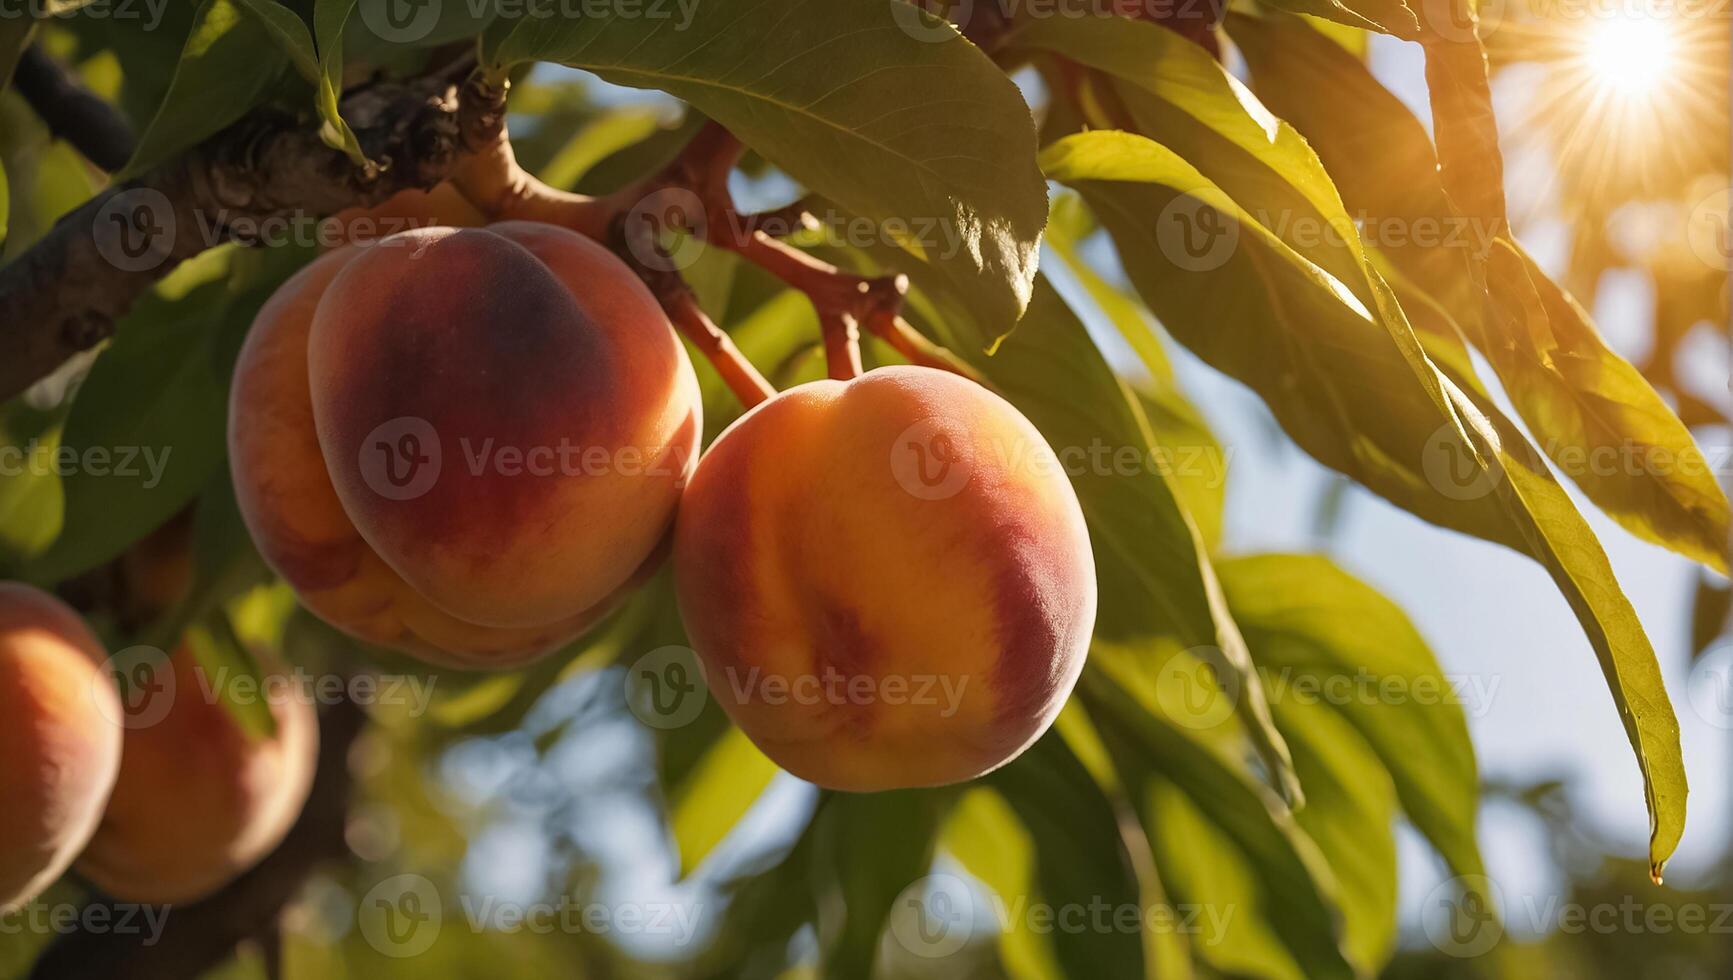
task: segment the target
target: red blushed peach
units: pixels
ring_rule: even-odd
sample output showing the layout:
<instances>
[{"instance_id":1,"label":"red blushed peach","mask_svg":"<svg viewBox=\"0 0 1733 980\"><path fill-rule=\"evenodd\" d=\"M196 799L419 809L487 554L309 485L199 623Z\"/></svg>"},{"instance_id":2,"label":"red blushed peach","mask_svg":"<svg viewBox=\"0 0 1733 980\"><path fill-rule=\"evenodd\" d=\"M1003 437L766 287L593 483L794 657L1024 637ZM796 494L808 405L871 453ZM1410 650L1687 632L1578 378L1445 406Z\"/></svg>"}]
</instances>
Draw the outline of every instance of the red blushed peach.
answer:
<instances>
[{"instance_id":1,"label":"red blushed peach","mask_svg":"<svg viewBox=\"0 0 1733 980\"><path fill-rule=\"evenodd\" d=\"M586 238L552 226L506 223L484 230L431 229L328 254L287 282L260 313L237 364L230 415L231 466L241 510L262 553L316 614L354 635L448 666L514 667L563 644L602 615L654 565L682 484L694 465L700 426L696 378L661 308L623 264Z\"/></svg>"},{"instance_id":2,"label":"red blushed peach","mask_svg":"<svg viewBox=\"0 0 1733 980\"><path fill-rule=\"evenodd\" d=\"M183 646L155 669L173 672L173 684L138 702L141 707L126 730L119 775L98 828L76 866L79 873L108 896L124 901L147 903L189 903L210 894L259 861L279 844L298 816L308 794L317 759L317 718L310 701L296 694L273 698L270 708L277 727L269 737L247 731L218 696L215 675L200 669L191 650ZM166 712L153 698L168 698Z\"/></svg>"},{"instance_id":3,"label":"red blushed peach","mask_svg":"<svg viewBox=\"0 0 1733 980\"><path fill-rule=\"evenodd\" d=\"M929 368L878 369L850 382L821 381L796 388L748 412L717 439L700 464L682 501L675 537L675 572L680 610L714 696L748 736L785 770L826 787L857 792L945 784L979 776L1013 759L1048 728L1078 678L1092 630L1096 604L1092 552L1082 511L1058 460L1036 429L1008 403L971 381Z\"/></svg>"},{"instance_id":4,"label":"red blushed peach","mask_svg":"<svg viewBox=\"0 0 1733 980\"><path fill-rule=\"evenodd\" d=\"M104 649L76 614L57 599L27 585L0 582L0 744L5 750L0 762L0 912L9 912L31 900L64 872L92 835L117 777L121 755L121 704L112 680L106 674Z\"/></svg>"}]
</instances>

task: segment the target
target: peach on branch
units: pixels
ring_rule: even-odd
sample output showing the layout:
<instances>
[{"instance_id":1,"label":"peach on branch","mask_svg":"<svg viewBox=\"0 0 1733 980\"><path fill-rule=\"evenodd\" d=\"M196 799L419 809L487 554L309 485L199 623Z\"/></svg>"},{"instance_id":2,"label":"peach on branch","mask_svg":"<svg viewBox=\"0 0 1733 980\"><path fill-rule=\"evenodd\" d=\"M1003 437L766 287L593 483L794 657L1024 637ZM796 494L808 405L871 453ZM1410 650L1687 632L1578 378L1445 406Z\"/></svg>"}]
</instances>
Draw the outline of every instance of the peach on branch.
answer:
<instances>
[{"instance_id":1,"label":"peach on branch","mask_svg":"<svg viewBox=\"0 0 1733 980\"><path fill-rule=\"evenodd\" d=\"M1078 678L1093 626L1096 594L1091 547L1079 503L1051 448L1017 409L972 381L928 367L881 368L851 381L814 381L759 405L719 436L698 467L681 505L674 544L679 607L714 696L751 739L786 770L824 786L854 792L944 784L976 777L1014 758L1048 728Z\"/></svg>"},{"instance_id":2,"label":"peach on branch","mask_svg":"<svg viewBox=\"0 0 1733 980\"><path fill-rule=\"evenodd\" d=\"M202 670L191 649L183 645L165 660L142 665L169 679L127 698L127 718L119 775L95 833L76 865L78 872L104 893L118 900L145 903L182 903L203 898L255 864L279 844L299 814L309 792L317 755L317 717L309 699L293 692L270 700L276 730L268 735L247 729L222 698L216 674ZM292 686L266 684L259 688L292 692Z\"/></svg>"},{"instance_id":3,"label":"peach on branch","mask_svg":"<svg viewBox=\"0 0 1733 980\"><path fill-rule=\"evenodd\" d=\"M116 779L121 759L121 704L112 679L108 676L103 648L76 613L54 597L21 583L0 583L0 742L6 753L0 764L0 911L9 911L35 897L64 872L95 830Z\"/></svg>"},{"instance_id":4,"label":"peach on branch","mask_svg":"<svg viewBox=\"0 0 1733 980\"><path fill-rule=\"evenodd\" d=\"M591 240L554 226L508 221L485 229L425 229L329 253L289 280L260 312L237 365L230 418L231 465L241 510L264 557L294 586L310 610L355 635L448 665L495 668L522 664L579 633L652 566L696 457L700 401L691 365L658 303L622 262Z\"/></svg>"}]
</instances>

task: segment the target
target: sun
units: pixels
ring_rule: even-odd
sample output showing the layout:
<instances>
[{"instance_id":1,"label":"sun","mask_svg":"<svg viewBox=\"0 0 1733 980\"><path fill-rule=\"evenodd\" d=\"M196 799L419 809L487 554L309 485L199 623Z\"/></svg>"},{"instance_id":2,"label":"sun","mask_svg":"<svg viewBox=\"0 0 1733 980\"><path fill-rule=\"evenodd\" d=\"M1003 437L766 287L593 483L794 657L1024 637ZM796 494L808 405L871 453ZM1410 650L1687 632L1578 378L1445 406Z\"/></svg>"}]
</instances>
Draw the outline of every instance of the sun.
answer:
<instances>
[{"instance_id":1,"label":"sun","mask_svg":"<svg viewBox=\"0 0 1733 980\"><path fill-rule=\"evenodd\" d=\"M1586 67L1598 86L1616 96L1637 100L1645 100L1655 93L1668 76L1678 50L1678 40L1668 22L1660 18L1613 18L1596 24L1586 34L1583 56Z\"/></svg>"}]
</instances>

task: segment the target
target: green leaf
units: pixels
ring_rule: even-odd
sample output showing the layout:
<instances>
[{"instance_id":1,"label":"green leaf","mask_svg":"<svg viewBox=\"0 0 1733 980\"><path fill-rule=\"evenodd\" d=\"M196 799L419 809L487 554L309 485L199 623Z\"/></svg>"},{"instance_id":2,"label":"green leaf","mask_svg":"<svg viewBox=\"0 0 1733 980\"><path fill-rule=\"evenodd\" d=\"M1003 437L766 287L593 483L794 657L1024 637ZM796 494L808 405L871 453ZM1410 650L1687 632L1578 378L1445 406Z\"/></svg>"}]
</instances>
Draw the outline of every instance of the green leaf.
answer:
<instances>
[{"instance_id":1,"label":"green leaf","mask_svg":"<svg viewBox=\"0 0 1733 980\"><path fill-rule=\"evenodd\" d=\"M198 12L166 95L142 135L133 156L116 180L126 180L159 165L237 120L259 103L280 74L286 60L262 18L245 15L238 3L263 3L267 0L205 0Z\"/></svg>"},{"instance_id":2,"label":"green leaf","mask_svg":"<svg viewBox=\"0 0 1733 980\"><path fill-rule=\"evenodd\" d=\"M949 793L919 790L903 790L871 794L834 794L822 804L815 820L813 890L818 912L818 931L824 977L870 978L884 930L898 898L931 868L939 826L955 796Z\"/></svg>"},{"instance_id":3,"label":"green leaf","mask_svg":"<svg viewBox=\"0 0 1733 980\"><path fill-rule=\"evenodd\" d=\"M656 108L624 108L601 116L581 126L539 172L538 177L551 186L561 189L573 189L591 169L610 156L651 137L661 129L666 113Z\"/></svg>"},{"instance_id":4,"label":"green leaf","mask_svg":"<svg viewBox=\"0 0 1733 980\"><path fill-rule=\"evenodd\" d=\"M1395 951L1397 935L1397 861L1394 825L1396 798L1391 777L1357 730L1329 704L1282 698L1273 707L1277 721L1293 749L1297 769L1308 790L1308 805L1296 815L1299 826L1320 850L1337 883L1336 900L1342 912L1343 949L1362 976L1377 976ZM1472 787L1466 799L1475 800Z\"/></svg>"},{"instance_id":5,"label":"green leaf","mask_svg":"<svg viewBox=\"0 0 1733 980\"><path fill-rule=\"evenodd\" d=\"M0 458L10 464L0 476L0 574L15 575L20 566L50 546L62 530L65 509L64 494L55 460L69 404L44 412L32 408L19 398L0 406Z\"/></svg>"},{"instance_id":6,"label":"green leaf","mask_svg":"<svg viewBox=\"0 0 1733 980\"><path fill-rule=\"evenodd\" d=\"M1297 801L1301 794L1279 734L1274 728L1250 657L1222 597L1200 531L1184 509L1170 477L1154 461L1157 442L1139 399L1110 367L1082 325L1047 282L1039 280L1026 320L1033 329L1018 331L979 365L989 381L1036 425L1070 473L1091 530L1101 591L1096 633L1141 643L1155 636L1177 636L1185 645L1216 650L1245 695L1235 700L1238 714L1286 798ZM1124 450L1137 458L1131 468L1121 466Z\"/></svg>"},{"instance_id":7,"label":"green leaf","mask_svg":"<svg viewBox=\"0 0 1733 980\"><path fill-rule=\"evenodd\" d=\"M758 799L779 769L736 728L730 727L709 749L694 769L686 774L669 801L670 823L680 860L682 878L690 875L725 837Z\"/></svg>"},{"instance_id":8,"label":"green leaf","mask_svg":"<svg viewBox=\"0 0 1733 980\"><path fill-rule=\"evenodd\" d=\"M1023 898L1023 910L1035 897L1052 909L1085 909L1103 904L1113 909L1134 908L1145 914L1152 905L1141 889L1138 871L1122 837L1114 805L1057 730L1048 733L1013 763L988 776L986 782L1000 794L1026 830L1035 850L1034 892L1013 893L1012 899ZM1152 975L1146 967L1142 931L1111 928L1080 931L1055 930L1051 935L1052 952L1068 977L1138 978Z\"/></svg>"},{"instance_id":9,"label":"green leaf","mask_svg":"<svg viewBox=\"0 0 1733 980\"><path fill-rule=\"evenodd\" d=\"M1350 695L1330 704L1352 725L1393 779L1396 793L1410 821L1430 841L1458 877L1486 874L1475 836L1480 783L1460 694L1444 677L1431 650L1400 608L1323 556L1270 554L1224 560L1217 565L1228 601L1278 706L1294 701L1296 686L1350 683ZM1363 695L1394 691L1395 702Z\"/></svg>"},{"instance_id":10,"label":"green leaf","mask_svg":"<svg viewBox=\"0 0 1733 980\"><path fill-rule=\"evenodd\" d=\"M60 454L69 462L62 477L65 499L64 529L51 548L27 567L31 579L55 583L107 561L182 508L219 467L224 456L226 406L225 384L214 359L215 319L227 309L227 283L220 279L198 285L182 299L166 299L163 287L148 295L124 320L112 344L99 357L77 393L62 436Z\"/></svg>"},{"instance_id":11,"label":"green leaf","mask_svg":"<svg viewBox=\"0 0 1733 980\"><path fill-rule=\"evenodd\" d=\"M1486 354L1529 428L1552 460L1600 507L1635 534L1725 572L1729 507L1706 461L1685 426L1637 370L1607 346L1584 311L1508 239L1493 237L1495 228L1457 214L1439 179L1437 159L1421 123L1358 60L1296 18L1275 14L1254 18L1235 14L1228 18L1229 29L1245 54L1259 92L1313 144L1353 210L1397 231L1379 248L1410 282L1404 305L1435 304L1442 316L1415 316L1415 323L1443 336L1429 339L1428 349L1461 387L1477 387L1463 355L1440 349L1470 339ZM1487 330L1485 283L1491 290L1494 329Z\"/></svg>"},{"instance_id":12,"label":"green leaf","mask_svg":"<svg viewBox=\"0 0 1733 980\"><path fill-rule=\"evenodd\" d=\"M300 15L277 0L237 0L242 8L255 17L269 34L274 42L287 56L298 74L311 84L319 85L322 73L313 35ZM328 2L321 2L318 6L330 11L333 5Z\"/></svg>"},{"instance_id":13,"label":"green leaf","mask_svg":"<svg viewBox=\"0 0 1733 980\"><path fill-rule=\"evenodd\" d=\"M992 892L1006 910L1035 894L1037 873L1034 838L1004 797L988 789L973 789L965 795L941 830L940 847ZM1026 915L1000 923L999 947L1001 963L1012 980L1061 980L1065 975L1055 957L1050 934L1033 930Z\"/></svg>"},{"instance_id":14,"label":"green leaf","mask_svg":"<svg viewBox=\"0 0 1733 980\"><path fill-rule=\"evenodd\" d=\"M1138 813L1169 896L1180 906L1197 912L1199 927L1209 931L1192 944L1199 958L1220 972L1285 980L1347 980L1357 975L1340 945L1336 882L1317 846L1235 756L1224 753L1192 731L1170 722L1160 709L1145 678L1144 653L1097 643L1080 687L1083 700Z\"/></svg>"},{"instance_id":15,"label":"green leaf","mask_svg":"<svg viewBox=\"0 0 1733 980\"><path fill-rule=\"evenodd\" d=\"M356 5L356 0L317 0L314 15L319 67L315 83L317 87L316 105L324 124L321 135L328 144L343 151L358 166L365 168L374 167L362 150L352 129L341 116L340 103L343 87L343 47L344 27Z\"/></svg>"},{"instance_id":16,"label":"green leaf","mask_svg":"<svg viewBox=\"0 0 1733 980\"><path fill-rule=\"evenodd\" d=\"M1288 0L1266 0L1271 6L1294 13L1315 16L1340 25L1388 34L1408 40L1416 40L1420 31L1420 21L1414 10L1399 0Z\"/></svg>"},{"instance_id":17,"label":"green leaf","mask_svg":"<svg viewBox=\"0 0 1733 980\"><path fill-rule=\"evenodd\" d=\"M1017 88L993 62L943 21L901 0L770 0L753 4L734 0L693 6L689 25L658 18L530 18L496 22L484 48L484 58L497 72L528 61L552 61L592 71L615 83L668 91L720 123L806 188L838 202L845 210L881 222L882 236L941 272L969 302L986 329L969 343L985 347L1011 331L1029 298L1039 237L1046 215L1045 186L1034 164L1034 124Z\"/></svg>"},{"instance_id":18,"label":"green leaf","mask_svg":"<svg viewBox=\"0 0 1733 980\"><path fill-rule=\"evenodd\" d=\"M1315 457L1423 518L1511 545L1541 561L1575 611L1599 659L1642 769L1653 828L1650 859L1658 875L1683 828L1685 787L1676 723L1648 638L1615 578L1597 539L1533 447L1484 397L1448 382L1424 356L1406 322L1375 321L1330 278L1289 249L1172 151L1129 133L1090 133L1066 138L1042 154L1048 173L1081 189L1118 244L1132 281L1169 330L1208 362L1256 389L1294 440ZM1211 263L1179 262L1170 241L1166 251L1146 219L1178 201L1192 208L1193 218L1230 231L1231 245ZM1389 290L1368 267L1368 284Z\"/></svg>"},{"instance_id":19,"label":"green leaf","mask_svg":"<svg viewBox=\"0 0 1733 980\"><path fill-rule=\"evenodd\" d=\"M1077 280L1102 316L1127 340L1151 378L1134 386L1157 442L1155 462L1162 467L1198 528L1208 549L1213 551L1221 542L1228 458L1201 413L1180 388L1158 328L1139 299L1102 277L1080 253L1081 240L1094 230L1093 219L1076 194L1066 194L1056 199L1044 242L1060 258L1069 274Z\"/></svg>"}]
</instances>

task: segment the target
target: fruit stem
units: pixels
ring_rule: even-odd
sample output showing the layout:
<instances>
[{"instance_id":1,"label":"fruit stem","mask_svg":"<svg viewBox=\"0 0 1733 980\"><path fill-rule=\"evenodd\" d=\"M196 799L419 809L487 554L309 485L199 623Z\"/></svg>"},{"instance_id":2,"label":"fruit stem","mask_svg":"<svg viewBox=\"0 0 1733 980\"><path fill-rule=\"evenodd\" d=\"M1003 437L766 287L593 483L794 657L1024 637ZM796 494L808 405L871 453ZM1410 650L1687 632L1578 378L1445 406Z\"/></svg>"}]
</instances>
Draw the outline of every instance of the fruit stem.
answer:
<instances>
[{"instance_id":1,"label":"fruit stem","mask_svg":"<svg viewBox=\"0 0 1733 980\"><path fill-rule=\"evenodd\" d=\"M684 283L678 283L677 287L666 286L658 291L658 297L676 328L705 356L745 408L749 409L776 395L775 388L738 349L728 334L704 313Z\"/></svg>"},{"instance_id":2,"label":"fruit stem","mask_svg":"<svg viewBox=\"0 0 1733 980\"><path fill-rule=\"evenodd\" d=\"M820 321L830 378L843 381L851 380L860 376L862 368L858 323L852 315L820 312Z\"/></svg>"}]
</instances>

